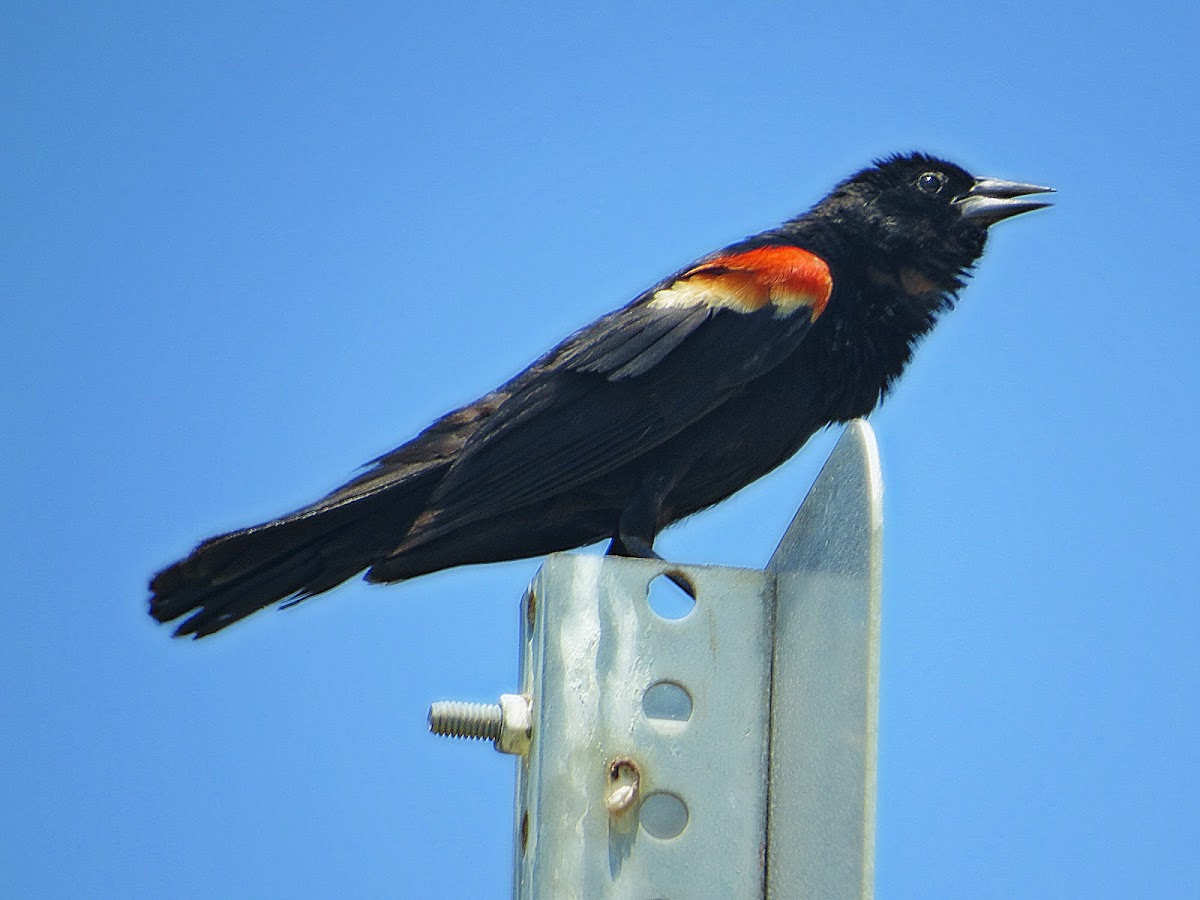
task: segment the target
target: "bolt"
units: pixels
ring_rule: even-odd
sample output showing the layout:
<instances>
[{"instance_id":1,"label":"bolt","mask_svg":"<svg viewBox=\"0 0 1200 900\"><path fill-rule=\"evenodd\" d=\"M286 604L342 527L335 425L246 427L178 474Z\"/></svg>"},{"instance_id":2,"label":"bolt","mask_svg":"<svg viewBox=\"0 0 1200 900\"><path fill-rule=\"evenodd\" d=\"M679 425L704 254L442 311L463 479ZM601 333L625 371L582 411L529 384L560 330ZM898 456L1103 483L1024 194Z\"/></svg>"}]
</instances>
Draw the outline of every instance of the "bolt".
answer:
<instances>
[{"instance_id":1,"label":"bolt","mask_svg":"<svg viewBox=\"0 0 1200 900\"><path fill-rule=\"evenodd\" d=\"M440 701L432 704L429 711L428 721L431 732L440 735L459 738L498 740L502 727L502 709L499 704L472 703L453 701Z\"/></svg>"},{"instance_id":2,"label":"bolt","mask_svg":"<svg viewBox=\"0 0 1200 900\"><path fill-rule=\"evenodd\" d=\"M439 735L472 739L490 739L499 752L522 755L528 752L532 730L531 700L521 695L504 694L498 704L488 704L451 701L439 701L431 705L428 718L430 730Z\"/></svg>"}]
</instances>

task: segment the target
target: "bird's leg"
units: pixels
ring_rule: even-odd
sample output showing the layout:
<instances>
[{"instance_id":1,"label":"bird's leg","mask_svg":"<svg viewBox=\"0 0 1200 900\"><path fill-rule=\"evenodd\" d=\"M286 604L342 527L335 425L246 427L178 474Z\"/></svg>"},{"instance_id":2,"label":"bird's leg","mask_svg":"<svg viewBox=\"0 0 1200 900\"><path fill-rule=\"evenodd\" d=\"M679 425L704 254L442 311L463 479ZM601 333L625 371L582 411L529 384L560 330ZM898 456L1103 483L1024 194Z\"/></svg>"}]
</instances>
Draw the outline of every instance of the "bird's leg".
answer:
<instances>
[{"instance_id":1,"label":"bird's leg","mask_svg":"<svg viewBox=\"0 0 1200 900\"><path fill-rule=\"evenodd\" d=\"M617 533L613 536L607 555L649 559L662 559L652 547L657 534L659 513L662 498L666 492L660 484L663 479L647 476L636 493L631 496L618 521Z\"/></svg>"},{"instance_id":2,"label":"bird's leg","mask_svg":"<svg viewBox=\"0 0 1200 900\"><path fill-rule=\"evenodd\" d=\"M622 534L613 538L606 555L620 556L630 558L663 560L663 558L646 539L636 535Z\"/></svg>"},{"instance_id":3,"label":"bird's leg","mask_svg":"<svg viewBox=\"0 0 1200 900\"><path fill-rule=\"evenodd\" d=\"M678 478L667 479L660 477L647 477L641 489L631 500L619 518L617 534L613 536L606 555L646 559L663 560L662 556L652 547L658 531L659 510L663 499ZM667 572L667 577L694 600L695 595L694 588L684 578Z\"/></svg>"}]
</instances>

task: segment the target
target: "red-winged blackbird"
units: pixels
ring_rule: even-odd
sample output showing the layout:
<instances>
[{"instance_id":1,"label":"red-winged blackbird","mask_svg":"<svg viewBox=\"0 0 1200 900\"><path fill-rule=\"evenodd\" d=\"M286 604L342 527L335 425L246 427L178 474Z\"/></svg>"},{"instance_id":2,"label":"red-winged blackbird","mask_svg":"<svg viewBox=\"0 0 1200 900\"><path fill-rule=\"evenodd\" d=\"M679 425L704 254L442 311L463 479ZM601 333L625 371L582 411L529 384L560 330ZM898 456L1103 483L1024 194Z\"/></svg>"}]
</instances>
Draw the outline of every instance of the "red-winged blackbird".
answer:
<instances>
[{"instance_id":1,"label":"red-winged blackbird","mask_svg":"<svg viewBox=\"0 0 1200 900\"><path fill-rule=\"evenodd\" d=\"M789 459L819 428L869 414L902 372L919 340L954 303L985 244L989 225L1048 203L1020 198L1049 191L1046 187L972 176L954 163L913 153L879 162L841 183L809 212L704 257L568 338L513 379L485 396L441 418L407 444L374 460L366 472L310 506L269 522L213 538L151 579L150 614L163 623L192 612L174 634L203 637L279 600L294 603L328 590L364 570L370 582L393 582L460 565L524 558L611 539L611 554L650 558L660 529L726 498Z\"/></svg>"}]
</instances>

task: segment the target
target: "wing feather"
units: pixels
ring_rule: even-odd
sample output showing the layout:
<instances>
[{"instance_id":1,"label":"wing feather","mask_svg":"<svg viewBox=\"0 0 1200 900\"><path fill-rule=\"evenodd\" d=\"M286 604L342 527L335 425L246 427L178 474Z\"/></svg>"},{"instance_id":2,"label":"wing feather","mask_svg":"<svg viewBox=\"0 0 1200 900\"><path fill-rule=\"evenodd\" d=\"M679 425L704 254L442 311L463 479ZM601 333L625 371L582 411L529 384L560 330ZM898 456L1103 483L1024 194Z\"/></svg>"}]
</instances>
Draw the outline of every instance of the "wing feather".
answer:
<instances>
[{"instance_id":1,"label":"wing feather","mask_svg":"<svg viewBox=\"0 0 1200 900\"><path fill-rule=\"evenodd\" d=\"M410 537L420 543L468 522L490 517L504 510L539 502L611 472L662 444L727 401L748 382L770 370L796 350L812 323L806 308L782 317L771 307L748 312L709 306L699 310L644 310L631 307L593 324L510 384L511 395L472 438L430 499L429 511ZM636 349L628 351L619 336L624 332Z\"/></svg>"},{"instance_id":2,"label":"wing feather","mask_svg":"<svg viewBox=\"0 0 1200 900\"><path fill-rule=\"evenodd\" d=\"M712 309L701 306L664 309L644 304L622 310L605 317L578 335L557 360L561 366L581 372L592 372L606 375L611 382L638 375L651 368L673 350L712 314Z\"/></svg>"}]
</instances>

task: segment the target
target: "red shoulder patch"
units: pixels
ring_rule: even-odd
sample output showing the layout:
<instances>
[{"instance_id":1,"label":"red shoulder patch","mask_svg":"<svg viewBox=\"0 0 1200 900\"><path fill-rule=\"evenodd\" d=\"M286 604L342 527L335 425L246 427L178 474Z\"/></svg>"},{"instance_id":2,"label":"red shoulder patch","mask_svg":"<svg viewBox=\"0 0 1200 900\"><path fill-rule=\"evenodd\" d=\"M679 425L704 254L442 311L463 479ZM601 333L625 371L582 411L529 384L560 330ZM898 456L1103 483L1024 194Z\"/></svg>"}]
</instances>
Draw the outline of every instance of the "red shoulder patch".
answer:
<instances>
[{"instance_id":1,"label":"red shoulder patch","mask_svg":"<svg viewBox=\"0 0 1200 900\"><path fill-rule=\"evenodd\" d=\"M663 306L685 306L702 305L730 308L749 313L772 303L784 316L803 306L809 309L814 320L823 312L832 291L832 278L828 265L815 254L797 247L772 245L714 258L689 270L654 295L651 304Z\"/></svg>"}]
</instances>

